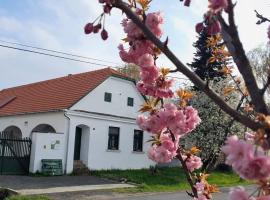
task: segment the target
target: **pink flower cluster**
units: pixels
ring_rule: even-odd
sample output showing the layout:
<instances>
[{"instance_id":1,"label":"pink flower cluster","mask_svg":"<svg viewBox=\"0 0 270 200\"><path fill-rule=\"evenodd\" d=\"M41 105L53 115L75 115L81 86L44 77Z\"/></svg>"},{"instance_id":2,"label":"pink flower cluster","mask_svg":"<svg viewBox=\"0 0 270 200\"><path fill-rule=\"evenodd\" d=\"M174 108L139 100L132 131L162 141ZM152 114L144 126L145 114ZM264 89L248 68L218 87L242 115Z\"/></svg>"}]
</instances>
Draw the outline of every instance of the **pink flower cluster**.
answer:
<instances>
[{"instance_id":1,"label":"pink flower cluster","mask_svg":"<svg viewBox=\"0 0 270 200\"><path fill-rule=\"evenodd\" d=\"M176 156L176 152L178 147L178 139L173 142L171 137L168 132L164 134L162 134L160 138L160 143L159 145L155 144L149 149L148 154L149 158L153 160L158 163L166 163L171 162L172 159Z\"/></svg>"},{"instance_id":2,"label":"pink flower cluster","mask_svg":"<svg viewBox=\"0 0 270 200\"><path fill-rule=\"evenodd\" d=\"M205 183L203 182L198 182L193 186L196 188L198 196L198 198L194 198L194 200L208 200L208 198L204 195L205 187Z\"/></svg>"},{"instance_id":3,"label":"pink flower cluster","mask_svg":"<svg viewBox=\"0 0 270 200\"><path fill-rule=\"evenodd\" d=\"M156 48L154 44L145 38L143 33L136 25L132 20L128 19L123 19L122 24L124 31L127 35L126 41L129 42L129 49L127 50L125 49L123 44L119 45L119 53L122 60L129 63L133 63L139 66L141 71L141 81L137 85L138 90L143 94L155 97L164 98L169 98L173 97L173 93L171 89L173 81L172 80L168 80L161 75L160 70L155 64L154 57L156 57ZM146 26L151 30L156 37L160 38L163 34L162 27L164 20L163 16L161 12L154 12L146 15L145 22ZM140 13L140 9L137 9L136 13Z\"/></svg>"},{"instance_id":4,"label":"pink flower cluster","mask_svg":"<svg viewBox=\"0 0 270 200\"><path fill-rule=\"evenodd\" d=\"M199 33L205 28L209 36L210 35L214 35L220 32L221 30L221 25L217 19L216 16L217 13L220 12L225 9L225 11L228 5L228 1L226 0L208 0L209 2L209 12L206 13L204 21L197 24L195 28L196 32ZM204 26L204 24L205 23L208 25Z\"/></svg>"},{"instance_id":5,"label":"pink flower cluster","mask_svg":"<svg viewBox=\"0 0 270 200\"><path fill-rule=\"evenodd\" d=\"M270 195L257 197L256 198L251 196L250 197L248 193L247 193L243 187L239 186L237 187L232 189L229 194L229 200L270 200Z\"/></svg>"},{"instance_id":6,"label":"pink flower cluster","mask_svg":"<svg viewBox=\"0 0 270 200\"><path fill-rule=\"evenodd\" d=\"M255 150L252 144L240 139L239 140L237 136L232 136L227 139L226 144L222 149L224 153L225 153L227 157L226 162L227 164L232 165L233 168L242 178L250 180L267 180L270 176L270 157L264 155L262 151L259 149Z\"/></svg>"},{"instance_id":7,"label":"pink flower cluster","mask_svg":"<svg viewBox=\"0 0 270 200\"><path fill-rule=\"evenodd\" d=\"M185 161L187 167L190 172L192 172L196 169L200 169L201 168L203 163L202 162L200 157L194 155L186 156L188 155L184 155L182 156Z\"/></svg>"},{"instance_id":8,"label":"pink flower cluster","mask_svg":"<svg viewBox=\"0 0 270 200\"><path fill-rule=\"evenodd\" d=\"M157 136L161 135L160 136L159 143L153 145L148 154L150 158L155 161L160 163L165 162L169 162L175 157L180 137L181 137L191 132L201 121L196 110L190 106L183 108L178 107L171 103L166 103L163 108L148 116L140 115L137 119L137 123L141 129L151 133ZM201 167L201 161L197 156L192 156L187 159L187 164L188 168L192 171ZM173 134L173 139L171 138Z\"/></svg>"},{"instance_id":9,"label":"pink flower cluster","mask_svg":"<svg viewBox=\"0 0 270 200\"><path fill-rule=\"evenodd\" d=\"M228 4L228 1L226 0L208 0L209 2L209 7L211 10L212 11L215 13L216 13L222 10L227 8Z\"/></svg>"},{"instance_id":10,"label":"pink flower cluster","mask_svg":"<svg viewBox=\"0 0 270 200\"><path fill-rule=\"evenodd\" d=\"M141 129L152 133L153 134L158 134L163 131L167 129L169 129L175 137L182 136L183 136L189 133L196 128L196 127L201 121L201 119L199 118L197 110L190 106L182 108L178 107L171 103L168 103L164 104L164 108L161 109L155 113L146 117L142 115L138 116L137 120L137 124L139 125Z\"/></svg>"}]
</instances>

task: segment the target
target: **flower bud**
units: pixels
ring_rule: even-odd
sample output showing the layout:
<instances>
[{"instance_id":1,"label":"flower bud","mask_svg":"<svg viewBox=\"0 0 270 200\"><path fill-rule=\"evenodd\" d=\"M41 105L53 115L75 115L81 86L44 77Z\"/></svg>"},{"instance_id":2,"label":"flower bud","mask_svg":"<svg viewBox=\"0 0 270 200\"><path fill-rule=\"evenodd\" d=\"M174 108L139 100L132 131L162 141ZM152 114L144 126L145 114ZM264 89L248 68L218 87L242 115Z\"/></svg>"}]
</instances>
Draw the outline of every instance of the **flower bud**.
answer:
<instances>
[{"instance_id":1,"label":"flower bud","mask_svg":"<svg viewBox=\"0 0 270 200\"><path fill-rule=\"evenodd\" d=\"M204 26L202 22L201 23L197 23L195 27L196 32L199 33L203 30Z\"/></svg>"},{"instance_id":2,"label":"flower bud","mask_svg":"<svg viewBox=\"0 0 270 200\"><path fill-rule=\"evenodd\" d=\"M87 23L84 28L84 30L85 34L89 34L92 33L94 28L93 23Z\"/></svg>"},{"instance_id":3,"label":"flower bud","mask_svg":"<svg viewBox=\"0 0 270 200\"><path fill-rule=\"evenodd\" d=\"M184 5L185 6L189 7L191 2L191 0L185 0Z\"/></svg>"},{"instance_id":4,"label":"flower bud","mask_svg":"<svg viewBox=\"0 0 270 200\"><path fill-rule=\"evenodd\" d=\"M109 14L112 8L113 7L108 4L106 4L106 6L105 4L103 8L104 12L104 13Z\"/></svg>"},{"instance_id":5,"label":"flower bud","mask_svg":"<svg viewBox=\"0 0 270 200\"><path fill-rule=\"evenodd\" d=\"M98 33L101 28L101 24L98 24L94 26L93 29L93 33Z\"/></svg>"},{"instance_id":6,"label":"flower bud","mask_svg":"<svg viewBox=\"0 0 270 200\"><path fill-rule=\"evenodd\" d=\"M101 33L101 37L103 40L107 40L108 36L108 33L104 28Z\"/></svg>"}]
</instances>

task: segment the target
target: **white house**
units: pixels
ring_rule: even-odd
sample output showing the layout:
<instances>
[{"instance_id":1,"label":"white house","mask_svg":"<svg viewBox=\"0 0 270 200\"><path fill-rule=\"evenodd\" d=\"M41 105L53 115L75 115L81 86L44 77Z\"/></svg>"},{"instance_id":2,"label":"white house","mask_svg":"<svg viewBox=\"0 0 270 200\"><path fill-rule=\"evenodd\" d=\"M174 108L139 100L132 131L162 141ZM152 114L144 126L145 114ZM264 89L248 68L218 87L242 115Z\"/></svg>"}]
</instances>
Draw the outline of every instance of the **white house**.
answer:
<instances>
[{"instance_id":1,"label":"white house","mask_svg":"<svg viewBox=\"0 0 270 200\"><path fill-rule=\"evenodd\" d=\"M78 74L11 88L0 91L0 131L6 131L18 137L28 137L32 138L32 146L30 166L30 172L41 171L41 159L62 159L63 169L67 174L73 171L74 160L80 160L90 169L133 169L146 168L155 164L147 158L146 151L149 145L146 141L150 139L149 134L142 132L136 124L136 117L138 114L139 107L144 101L143 96L137 91L133 80L109 68Z\"/></svg>"}]
</instances>

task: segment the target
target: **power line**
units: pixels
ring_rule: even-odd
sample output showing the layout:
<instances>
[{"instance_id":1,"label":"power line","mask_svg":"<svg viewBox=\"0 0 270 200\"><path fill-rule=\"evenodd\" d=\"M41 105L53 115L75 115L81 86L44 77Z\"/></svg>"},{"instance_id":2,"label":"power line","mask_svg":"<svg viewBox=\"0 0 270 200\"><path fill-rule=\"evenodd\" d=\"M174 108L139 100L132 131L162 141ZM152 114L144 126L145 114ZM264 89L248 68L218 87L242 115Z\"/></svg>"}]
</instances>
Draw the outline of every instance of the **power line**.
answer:
<instances>
[{"instance_id":1,"label":"power line","mask_svg":"<svg viewBox=\"0 0 270 200\"><path fill-rule=\"evenodd\" d=\"M41 50L45 51L50 52L61 54L71 56L85 59L98 61L100 62L109 63L117 65L122 65L122 64L110 61L108 61L100 59L93 58L79 55L65 52L61 51L54 50L45 48L38 47L30 45L28 45L20 43L12 42L8 41L0 40L0 42L8 44L16 45L30 48L35 49Z\"/></svg>"},{"instance_id":2,"label":"power line","mask_svg":"<svg viewBox=\"0 0 270 200\"><path fill-rule=\"evenodd\" d=\"M57 58L65 59L68 60L75 61L83 63L91 64L101 66L110 67L115 68L115 66L112 66L104 64L92 62L80 60L79 59L75 59L62 56L46 53L36 51L20 48L4 45L0 44L0 47L7 48L11 49L18 50L26 52L38 54L42 55L49 56Z\"/></svg>"},{"instance_id":3,"label":"power line","mask_svg":"<svg viewBox=\"0 0 270 200\"><path fill-rule=\"evenodd\" d=\"M6 48L23 51L26 52L38 54L42 55L49 56L57 58L65 59L67 60L79 62L89 64L93 64L93 65L109 67L117 69L125 68L124 67L114 66L104 64L93 62L85 61L77 59L71 58L66 57L53 54L46 53L37 51L30 50L22 48L15 47L11 46L5 45L0 44L0 47ZM34 47L17 43L8 42L1 40L0 41L1 42L3 42L12 44L16 44L22 46L38 49L52 52L59 53L60 53L60 52L52 50L44 49L45 48ZM77 55L75 55L67 53L61 52L62 53L60 54L71 55L77 57L86 58L91 59L91 58L86 57ZM170 76L168 76L168 77L181 80L187 80L191 81L189 79L185 78ZM98 61L100 59L93 59ZM109 62L112 63L114 62Z\"/></svg>"}]
</instances>

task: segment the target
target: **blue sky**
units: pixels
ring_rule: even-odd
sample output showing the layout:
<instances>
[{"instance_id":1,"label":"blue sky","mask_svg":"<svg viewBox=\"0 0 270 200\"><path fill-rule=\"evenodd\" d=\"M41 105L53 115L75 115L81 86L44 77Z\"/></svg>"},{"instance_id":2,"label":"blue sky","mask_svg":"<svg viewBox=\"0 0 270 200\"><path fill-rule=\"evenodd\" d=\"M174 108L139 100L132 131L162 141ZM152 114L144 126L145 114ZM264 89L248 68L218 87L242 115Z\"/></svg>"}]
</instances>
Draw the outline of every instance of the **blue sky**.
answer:
<instances>
[{"instance_id":1,"label":"blue sky","mask_svg":"<svg viewBox=\"0 0 270 200\"><path fill-rule=\"evenodd\" d=\"M107 29L110 35L109 39L105 42L101 40L99 35L95 35L87 36L83 34L83 28L86 23L92 21L101 11L101 7L96 0L22 0L0 0L0 40L15 42L51 49L68 52L99 59L122 63L118 55L117 47L120 41L124 36L120 26L121 18L121 12L114 10L111 17L107 18ZM0 89L57 77L77 73L88 71L100 68L100 66L91 65L17 51L4 48L0 48L1 74ZM196 39L196 34L194 30L195 24L201 20L206 7L207 0L193 0L191 8L186 8L177 0L154 0L151 9L163 11L165 15L165 23L164 28L165 36L169 36L169 46L182 61L186 63L191 61L194 51L192 44ZM239 0L236 12L238 14L236 19L245 49L249 50L266 41L266 25L259 26L255 25L256 19L253 10L256 9L262 13L268 14L270 9L269 0ZM159 64L164 66L174 67L165 57L161 57Z\"/></svg>"}]
</instances>

